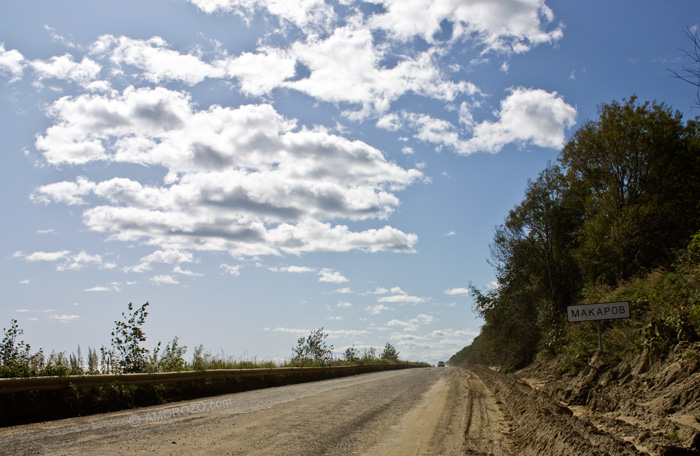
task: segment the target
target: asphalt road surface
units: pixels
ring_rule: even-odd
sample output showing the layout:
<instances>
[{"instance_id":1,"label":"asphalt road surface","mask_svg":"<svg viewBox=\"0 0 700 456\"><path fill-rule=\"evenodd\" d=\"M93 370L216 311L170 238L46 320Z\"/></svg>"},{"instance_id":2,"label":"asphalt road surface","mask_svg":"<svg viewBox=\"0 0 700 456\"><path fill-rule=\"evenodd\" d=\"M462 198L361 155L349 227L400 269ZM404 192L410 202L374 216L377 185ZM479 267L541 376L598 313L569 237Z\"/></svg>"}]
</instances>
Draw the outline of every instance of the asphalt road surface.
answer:
<instances>
[{"instance_id":1,"label":"asphalt road surface","mask_svg":"<svg viewBox=\"0 0 700 456\"><path fill-rule=\"evenodd\" d=\"M444 368L421 368L368 374L339 379L219 396L126 411L0 429L0 454L102 455L106 454L121 455L209 454L216 455L401 455L514 455L509 436L508 427L493 395L475 375L462 369Z\"/></svg>"}]
</instances>

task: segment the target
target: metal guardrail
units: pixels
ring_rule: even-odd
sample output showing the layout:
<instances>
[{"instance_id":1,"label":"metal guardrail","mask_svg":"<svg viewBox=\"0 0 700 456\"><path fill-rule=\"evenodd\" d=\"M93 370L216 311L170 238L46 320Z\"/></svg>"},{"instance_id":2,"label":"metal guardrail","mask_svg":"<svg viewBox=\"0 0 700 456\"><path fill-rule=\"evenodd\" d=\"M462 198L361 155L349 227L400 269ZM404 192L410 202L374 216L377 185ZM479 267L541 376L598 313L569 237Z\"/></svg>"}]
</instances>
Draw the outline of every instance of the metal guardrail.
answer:
<instances>
[{"instance_id":1,"label":"metal guardrail","mask_svg":"<svg viewBox=\"0 0 700 456\"><path fill-rule=\"evenodd\" d=\"M73 386L86 388L108 386L113 384L124 385L140 385L172 382L195 381L202 381L208 379L232 379L250 377L262 377L272 375L304 375L326 373L348 374L349 372L366 373L378 371L411 368L419 366L408 364L379 364L375 365L367 365L332 367L282 368L247 369L229 369L175 372L159 373L107 374L54 377L33 377L0 379L0 394L7 394L34 391L42 391L59 390Z\"/></svg>"}]
</instances>

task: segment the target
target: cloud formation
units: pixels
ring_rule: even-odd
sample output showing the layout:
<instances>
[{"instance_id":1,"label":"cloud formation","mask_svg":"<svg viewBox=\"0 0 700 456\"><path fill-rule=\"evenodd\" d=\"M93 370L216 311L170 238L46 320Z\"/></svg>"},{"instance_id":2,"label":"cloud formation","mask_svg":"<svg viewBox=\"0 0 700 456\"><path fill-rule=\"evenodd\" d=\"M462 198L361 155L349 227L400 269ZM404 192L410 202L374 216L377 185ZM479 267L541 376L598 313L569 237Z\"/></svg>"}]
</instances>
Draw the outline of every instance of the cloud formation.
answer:
<instances>
[{"instance_id":1,"label":"cloud formation","mask_svg":"<svg viewBox=\"0 0 700 456\"><path fill-rule=\"evenodd\" d=\"M339 272L328 268L323 268L319 273L319 282L338 283L343 283L348 282L348 279Z\"/></svg>"},{"instance_id":2,"label":"cloud formation","mask_svg":"<svg viewBox=\"0 0 700 456\"><path fill-rule=\"evenodd\" d=\"M23 55L18 51L13 49L9 50L5 50L4 43L0 43L0 73L10 74L11 78L11 82L21 79L24 70L25 60Z\"/></svg>"},{"instance_id":3,"label":"cloud formation","mask_svg":"<svg viewBox=\"0 0 700 456\"><path fill-rule=\"evenodd\" d=\"M180 276L197 277L196 273L179 265L193 260L194 251L226 252L237 260L265 255L298 255L310 252L416 252L417 235L392 227L388 220L400 205L399 193L418 182L429 182L420 163L411 168L390 160L384 152L359 139L350 139L344 126L301 125L297 119L280 114L271 101L280 93L294 92L338 109L344 121L369 122L388 131L405 130L408 136L463 155L479 152L497 153L510 144L554 148L563 146L566 130L575 124L576 111L558 93L520 86L508 90L492 118L477 120L474 111L488 95L463 77L468 74L448 53L467 42L484 62L496 54L506 58L561 39L563 29L543 0L434 0L427 2L395 0L337 0L188 0L205 14L237 15L250 25L262 14L269 28L252 47L231 53L219 43L183 49L159 36L139 37L103 34L86 46L76 45L46 27L52 38L70 49L70 53L32 60L0 43L0 71L14 83L28 75L41 91L45 81L63 81L69 93L46 105L49 126L36 136L35 147L49 167L80 169L84 175L35 187L30 199L41 204L64 204L81 208L83 225L111 240L142 243L155 249L137 264L123 268L124 272L149 272L153 263L173 264L171 273L150 278L155 284L176 283ZM254 101L233 106L200 104L193 87L215 79ZM162 183L129 175L98 179L89 175L93 165L118 167L136 165L162 171ZM115 267L83 252L63 259L58 268L75 271L89 265ZM379 303L420 304L427 299L394 291L380 298ZM320 271L319 282L341 283L347 280L341 273ZM238 276L242 267L222 264L221 272ZM416 155L414 147L403 146L404 157ZM422 109L422 101L445 110ZM186 257L161 258L167 252ZM395 109L398 103L416 110Z\"/></svg>"},{"instance_id":4,"label":"cloud formation","mask_svg":"<svg viewBox=\"0 0 700 456\"><path fill-rule=\"evenodd\" d=\"M56 263L56 271L78 271L86 267L96 267L102 269L112 269L116 267L116 264L106 261L98 254L93 255L89 254L84 251L74 254L68 250L51 252L37 251L27 255L23 251L18 251L13 254L13 258L22 258L29 262L52 262Z\"/></svg>"},{"instance_id":5,"label":"cloud formation","mask_svg":"<svg viewBox=\"0 0 700 456\"><path fill-rule=\"evenodd\" d=\"M459 287L461 288L454 288L445 290L444 294L452 296L461 295L468 295L471 293L471 289L465 288Z\"/></svg>"},{"instance_id":6,"label":"cloud formation","mask_svg":"<svg viewBox=\"0 0 700 456\"><path fill-rule=\"evenodd\" d=\"M84 223L94 231L108 233L112 238L125 241L143 240L162 249L178 251L191 249L229 252L235 256L351 250L382 251L412 251L417 237L388 226L353 233L346 225L333 225L325 220L342 218L351 220L386 219L400 202L394 194L422 177L418 169L404 169L388 161L380 151L360 141L351 141L321 129L296 128L294 121L283 118L269 105L248 105L233 109L215 106L203 111L195 111L187 94L160 88L130 88L120 94L65 97L56 101L48 111L57 122L37 138L36 145L49 163L79 165L97 161L164 167L168 172L163 186L146 185L129 178L116 178L96 183L82 177L73 182L60 182L39 187L31 196L36 202L91 206L83 212ZM89 197L100 202L88 203Z\"/></svg>"},{"instance_id":7,"label":"cloud formation","mask_svg":"<svg viewBox=\"0 0 700 456\"><path fill-rule=\"evenodd\" d=\"M520 87L513 90L502 102L495 122L485 121L479 124L473 125L473 136L459 146L459 152L467 154L479 151L498 152L506 145L510 143L524 144L533 144L540 147L551 148L562 148L565 141L565 130L574 126L577 112L575 108L565 103L562 97L555 92L550 93L540 89L529 89Z\"/></svg>"},{"instance_id":8,"label":"cloud formation","mask_svg":"<svg viewBox=\"0 0 700 456\"><path fill-rule=\"evenodd\" d=\"M378 302L383 303L388 303L415 304L422 303L428 300L425 298L410 295L398 287L395 287L390 290L392 295L388 296L384 296L378 299Z\"/></svg>"},{"instance_id":9,"label":"cloud formation","mask_svg":"<svg viewBox=\"0 0 700 456\"><path fill-rule=\"evenodd\" d=\"M432 1L374 0L374 2L383 5L386 11L373 17L371 23L375 27L382 28L398 39L406 41L418 36L431 44L439 40L437 34L450 41L473 39L483 48L483 53L491 51L506 53L522 53L539 44L555 42L563 36L562 26L557 26L547 32L546 27L553 21L553 14L550 8L545 5L544 0L494 0L486 2L478 0L436 0ZM445 31L445 22L449 22L450 34Z\"/></svg>"}]
</instances>

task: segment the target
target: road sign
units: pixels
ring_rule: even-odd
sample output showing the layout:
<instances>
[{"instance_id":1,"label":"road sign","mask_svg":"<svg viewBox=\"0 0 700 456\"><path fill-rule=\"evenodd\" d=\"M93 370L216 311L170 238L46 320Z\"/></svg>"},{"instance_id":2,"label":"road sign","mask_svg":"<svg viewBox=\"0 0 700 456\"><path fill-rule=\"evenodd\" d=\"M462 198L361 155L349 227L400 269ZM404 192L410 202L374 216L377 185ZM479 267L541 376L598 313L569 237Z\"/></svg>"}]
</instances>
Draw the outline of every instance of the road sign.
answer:
<instances>
[{"instance_id":1,"label":"road sign","mask_svg":"<svg viewBox=\"0 0 700 456\"><path fill-rule=\"evenodd\" d=\"M615 319L630 318L629 302L615 302L613 303L604 303L596 304L571 306L567 307L567 314L569 322L589 321Z\"/></svg>"}]
</instances>

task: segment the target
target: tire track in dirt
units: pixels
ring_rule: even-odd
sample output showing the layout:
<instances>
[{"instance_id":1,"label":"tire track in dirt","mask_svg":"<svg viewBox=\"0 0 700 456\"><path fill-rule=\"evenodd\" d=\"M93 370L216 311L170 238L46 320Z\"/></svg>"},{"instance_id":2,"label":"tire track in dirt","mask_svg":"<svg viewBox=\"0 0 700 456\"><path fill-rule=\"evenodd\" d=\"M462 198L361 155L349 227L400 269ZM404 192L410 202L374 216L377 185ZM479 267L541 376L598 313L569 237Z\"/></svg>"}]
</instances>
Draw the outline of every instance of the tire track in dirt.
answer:
<instances>
[{"instance_id":1,"label":"tire track in dirt","mask_svg":"<svg viewBox=\"0 0 700 456\"><path fill-rule=\"evenodd\" d=\"M509 456L515 454L509 438L509 427L499 407L493 392L474 374L463 370L465 379L467 395L465 411L464 453L468 455L490 455Z\"/></svg>"}]
</instances>

